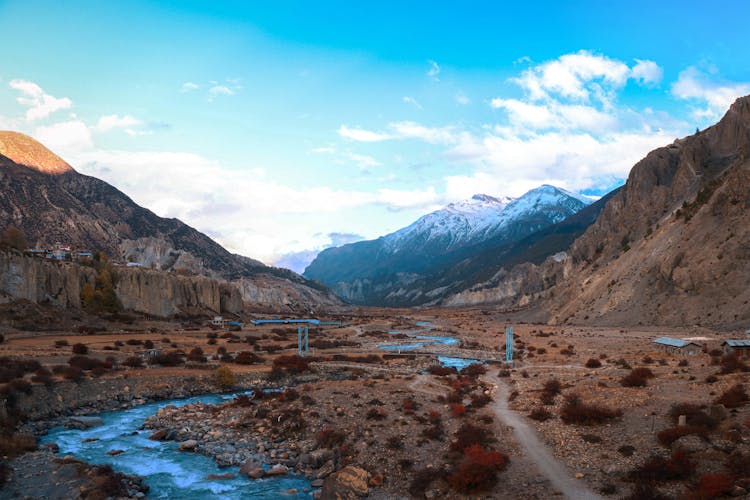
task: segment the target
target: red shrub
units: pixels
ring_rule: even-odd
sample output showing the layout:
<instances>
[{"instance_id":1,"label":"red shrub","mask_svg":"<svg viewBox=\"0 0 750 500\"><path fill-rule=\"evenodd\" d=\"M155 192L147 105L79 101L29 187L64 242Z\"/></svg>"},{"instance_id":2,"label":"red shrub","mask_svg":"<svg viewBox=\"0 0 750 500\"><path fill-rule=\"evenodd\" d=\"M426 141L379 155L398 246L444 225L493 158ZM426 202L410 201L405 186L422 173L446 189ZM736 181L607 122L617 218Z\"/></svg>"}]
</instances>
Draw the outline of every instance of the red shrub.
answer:
<instances>
[{"instance_id":1,"label":"red shrub","mask_svg":"<svg viewBox=\"0 0 750 500\"><path fill-rule=\"evenodd\" d=\"M591 358L585 363L585 367L590 368L598 368L602 366L600 361L599 360L594 358Z\"/></svg>"},{"instance_id":2,"label":"red shrub","mask_svg":"<svg viewBox=\"0 0 750 500\"><path fill-rule=\"evenodd\" d=\"M486 373L486 369L484 365L478 363L474 363L467 366L460 370L461 375L468 376L468 377L475 378Z\"/></svg>"},{"instance_id":3,"label":"red shrub","mask_svg":"<svg viewBox=\"0 0 750 500\"><path fill-rule=\"evenodd\" d=\"M417 409L418 409L419 405L418 404L413 398L410 397L408 398L403 399L402 404L402 408L405 410L414 412L413 411Z\"/></svg>"},{"instance_id":4,"label":"red shrub","mask_svg":"<svg viewBox=\"0 0 750 500\"><path fill-rule=\"evenodd\" d=\"M461 452L473 445L483 445L496 441L496 439L490 430L485 428L476 426L469 423L464 423L454 434L455 439L450 445L450 449L453 451Z\"/></svg>"},{"instance_id":5,"label":"red shrub","mask_svg":"<svg viewBox=\"0 0 750 500\"><path fill-rule=\"evenodd\" d=\"M488 395L483 394L474 395L472 396L470 406L472 408L481 408L485 406L491 402L492 398Z\"/></svg>"},{"instance_id":6,"label":"red shrub","mask_svg":"<svg viewBox=\"0 0 750 500\"><path fill-rule=\"evenodd\" d=\"M649 368L641 367L632 369L630 373L621 380L622 387L645 387L647 384L647 380L654 377L653 373Z\"/></svg>"},{"instance_id":7,"label":"red shrub","mask_svg":"<svg viewBox=\"0 0 750 500\"><path fill-rule=\"evenodd\" d=\"M743 385L737 384L726 391L718 398L714 402L714 404L721 404L728 408L736 408L742 406L748 402L748 396Z\"/></svg>"},{"instance_id":8,"label":"red shrub","mask_svg":"<svg viewBox=\"0 0 750 500\"><path fill-rule=\"evenodd\" d=\"M138 356L132 356L124 360L122 364L125 366L132 368L139 368L143 366L143 362L141 358Z\"/></svg>"},{"instance_id":9,"label":"red shrub","mask_svg":"<svg viewBox=\"0 0 750 500\"><path fill-rule=\"evenodd\" d=\"M700 476L697 487L693 489L689 497L702 500L709 500L720 496L731 491L734 484L728 475L721 473L712 474L708 473Z\"/></svg>"},{"instance_id":10,"label":"red shrub","mask_svg":"<svg viewBox=\"0 0 750 500\"><path fill-rule=\"evenodd\" d=\"M570 395L565 398L565 403L561 409L560 415L562 420L567 424L580 424L587 425L598 424L608 420L622 416L622 411L595 405L587 404L583 403L577 395Z\"/></svg>"},{"instance_id":11,"label":"red shrub","mask_svg":"<svg viewBox=\"0 0 750 500\"><path fill-rule=\"evenodd\" d=\"M447 367L439 365L434 365L428 368L428 373L438 376L444 376L453 375L457 373L456 367Z\"/></svg>"},{"instance_id":12,"label":"red shrub","mask_svg":"<svg viewBox=\"0 0 750 500\"><path fill-rule=\"evenodd\" d=\"M263 358L250 351L242 351L235 356L234 361L235 363L248 365L253 364L261 363L265 360Z\"/></svg>"},{"instance_id":13,"label":"red shrub","mask_svg":"<svg viewBox=\"0 0 750 500\"><path fill-rule=\"evenodd\" d=\"M427 427L422 431L421 435L426 438L433 440L440 441L443 439L444 431L442 425L438 423Z\"/></svg>"},{"instance_id":14,"label":"red shrub","mask_svg":"<svg viewBox=\"0 0 750 500\"><path fill-rule=\"evenodd\" d=\"M79 343L77 343L72 346L72 352L75 354L84 355L88 353L88 348L85 344Z\"/></svg>"},{"instance_id":15,"label":"red shrub","mask_svg":"<svg viewBox=\"0 0 750 500\"><path fill-rule=\"evenodd\" d=\"M277 357L273 362L274 367L277 367L285 369L287 373L300 373L309 370L309 364L312 360L311 358L307 358L294 355L283 355Z\"/></svg>"},{"instance_id":16,"label":"red shrub","mask_svg":"<svg viewBox=\"0 0 750 500\"><path fill-rule=\"evenodd\" d=\"M687 425L685 426L680 426L668 428L661 431L657 434L658 441L663 445L669 447L673 442L682 437L688 435L696 435L703 438L706 438L708 433L705 427Z\"/></svg>"},{"instance_id":17,"label":"red shrub","mask_svg":"<svg viewBox=\"0 0 750 500\"><path fill-rule=\"evenodd\" d=\"M466 413L466 409L464 405L459 403L455 403L450 405L451 413L454 417L458 417L463 415Z\"/></svg>"},{"instance_id":18,"label":"red shrub","mask_svg":"<svg viewBox=\"0 0 750 500\"><path fill-rule=\"evenodd\" d=\"M80 368L82 370L87 371L95 369L95 368L104 366L103 362L97 359L81 355L77 355L70 358L68 362L69 365Z\"/></svg>"},{"instance_id":19,"label":"red shrub","mask_svg":"<svg viewBox=\"0 0 750 500\"><path fill-rule=\"evenodd\" d=\"M695 471L695 464L691 461L687 452L681 449L673 452L670 458L658 457L653 457L649 459L642 465L631 471L628 476L630 480L638 482L646 482L650 483L689 478Z\"/></svg>"},{"instance_id":20,"label":"red shrub","mask_svg":"<svg viewBox=\"0 0 750 500\"><path fill-rule=\"evenodd\" d=\"M543 391L555 395L560 394L561 390L561 384L559 380L553 378L546 381L543 387Z\"/></svg>"},{"instance_id":21,"label":"red shrub","mask_svg":"<svg viewBox=\"0 0 750 500\"><path fill-rule=\"evenodd\" d=\"M194 362L200 362L202 363L207 361L206 357L203 351L200 347L194 347L188 355L187 360Z\"/></svg>"},{"instance_id":22,"label":"red shrub","mask_svg":"<svg viewBox=\"0 0 750 500\"><path fill-rule=\"evenodd\" d=\"M509 460L506 455L496 451L485 450L481 445L474 445L464 451L465 458L454 472L449 476L449 483L454 490L461 493L472 493L489 490L496 484L498 472L503 470L507 467Z\"/></svg>"}]
</instances>

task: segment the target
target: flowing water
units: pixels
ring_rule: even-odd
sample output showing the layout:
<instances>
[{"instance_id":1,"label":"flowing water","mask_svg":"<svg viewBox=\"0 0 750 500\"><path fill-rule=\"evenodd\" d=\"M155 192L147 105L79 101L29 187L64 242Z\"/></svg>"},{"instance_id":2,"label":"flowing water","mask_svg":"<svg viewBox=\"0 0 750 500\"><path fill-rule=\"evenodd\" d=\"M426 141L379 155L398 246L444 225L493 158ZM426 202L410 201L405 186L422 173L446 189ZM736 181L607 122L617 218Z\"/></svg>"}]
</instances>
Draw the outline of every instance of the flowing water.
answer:
<instances>
[{"instance_id":1,"label":"flowing water","mask_svg":"<svg viewBox=\"0 0 750 500\"><path fill-rule=\"evenodd\" d=\"M237 467L219 468L212 458L200 454L178 451L178 443L154 441L147 439L153 430L139 430L145 419L167 405L181 406L199 401L208 404L219 404L234 398L234 394L200 396L184 399L167 400L140 406L127 410L96 414L104 421L104 425L85 430L66 429L62 427L52 428L41 443L55 442L60 448L60 455L70 454L91 464L111 464L115 470L143 477L150 488L148 498L212 499L238 499L243 498L266 499L291 498L311 498L309 481L304 476L294 475L255 480L239 475ZM237 477L227 480L206 480L208 474L224 474L228 472L234 473ZM106 453L112 450L125 450L122 454L113 457ZM83 442L88 439L97 439L90 442Z\"/></svg>"},{"instance_id":2,"label":"flowing water","mask_svg":"<svg viewBox=\"0 0 750 500\"><path fill-rule=\"evenodd\" d=\"M418 349L426 346L437 345L443 345L450 346L459 343L458 339L448 336L438 336L422 335L409 331L389 331L391 335L404 334L421 342L399 344L395 344L380 346L380 350L395 351L406 351ZM438 362L444 366L451 367L455 367L458 371L469 365L483 362L477 359L473 359L443 356L438 356ZM415 326L421 328L420 333L426 330L430 331L433 327L431 323L427 321L415 322Z\"/></svg>"}]
</instances>

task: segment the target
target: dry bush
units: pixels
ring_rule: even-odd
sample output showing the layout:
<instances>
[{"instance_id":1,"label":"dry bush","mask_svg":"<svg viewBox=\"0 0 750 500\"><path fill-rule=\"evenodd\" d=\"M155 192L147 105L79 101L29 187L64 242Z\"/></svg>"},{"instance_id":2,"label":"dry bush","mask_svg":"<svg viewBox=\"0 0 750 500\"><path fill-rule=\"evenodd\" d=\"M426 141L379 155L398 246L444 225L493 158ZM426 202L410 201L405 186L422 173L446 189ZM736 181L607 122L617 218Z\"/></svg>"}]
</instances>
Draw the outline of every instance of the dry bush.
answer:
<instances>
[{"instance_id":1,"label":"dry bush","mask_svg":"<svg viewBox=\"0 0 750 500\"><path fill-rule=\"evenodd\" d=\"M602 366L601 362L597 359L593 358L591 358L585 363L585 367L590 368L598 368Z\"/></svg>"},{"instance_id":2,"label":"dry bush","mask_svg":"<svg viewBox=\"0 0 750 500\"><path fill-rule=\"evenodd\" d=\"M139 368L143 366L143 361L141 357L137 356L131 356L122 362L122 365L127 367L134 368Z\"/></svg>"},{"instance_id":3,"label":"dry bush","mask_svg":"<svg viewBox=\"0 0 750 500\"><path fill-rule=\"evenodd\" d=\"M562 387L560 382L558 379L552 378L545 382L543 387L543 391L551 394L556 395L560 394Z\"/></svg>"},{"instance_id":4,"label":"dry bush","mask_svg":"<svg viewBox=\"0 0 750 500\"><path fill-rule=\"evenodd\" d=\"M628 476L629 479L636 482L655 483L666 481L691 478L695 471L695 463L690 459L689 454L685 451L680 449L673 452L669 458L655 456L648 459L645 463L631 471Z\"/></svg>"},{"instance_id":5,"label":"dry bush","mask_svg":"<svg viewBox=\"0 0 750 500\"><path fill-rule=\"evenodd\" d=\"M642 367L632 369L630 373L621 380L621 385L624 387L645 387L647 384L647 380L654 377L653 373L649 368Z\"/></svg>"},{"instance_id":6,"label":"dry bush","mask_svg":"<svg viewBox=\"0 0 750 500\"><path fill-rule=\"evenodd\" d=\"M346 440L346 433L342 431L334 429L330 426L326 426L316 434L316 441L319 448L333 448L343 444Z\"/></svg>"},{"instance_id":7,"label":"dry bush","mask_svg":"<svg viewBox=\"0 0 750 500\"><path fill-rule=\"evenodd\" d=\"M240 394L234 397L236 398L232 402L233 405L239 407L252 407L252 399L246 394Z\"/></svg>"},{"instance_id":8,"label":"dry bush","mask_svg":"<svg viewBox=\"0 0 750 500\"><path fill-rule=\"evenodd\" d=\"M440 365L434 365L429 367L427 371L431 374L437 376L443 376L454 375L458 372L455 367L447 367Z\"/></svg>"},{"instance_id":9,"label":"dry bush","mask_svg":"<svg viewBox=\"0 0 750 500\"><path fill-rule=\"evenodd\" d=\"M91 358L86 356L81 355L77 355L72 357L67 361L70 366L80 368L81 370L88 371L93 370L100 367L107 369L111 368L111 364L107 363L95 358Z\"/></svg>"},{"instance_id":10,"label":"dry bush","mask_svg":"<svg viewBox=\"0 0 750 500\"><path fill-rule=\"evenodd\" d=\"M735 451L727 457L725 465L728 470L735 478L750 477L750 454L746 454L740 451Z\"/></svg>"},{"instance_id":11,"label":"dry bush","mask_svg":"<svg viewBox=\"0 0 750 500\"><path fill-rule=\"evenodd\" d=\"M686 424L699 427L704 427L709 430L715 429L719 424L718 420L705 413L698 404L687 403L679 403L674 405L670 408L669 415L673 423L677 423L680 415L686 415Z\"/></svg>"},{"instance_id":12,"label":"dry bush","mask_svg":"<svg viewBox=\"0 0 750 500\"><path fill-rule=\"evenodd\" d=\"M471 396L471 402L469 406L473 409L476 409L484 407L492 401L492 397L483 393L475 395Z\"/></svg>"},{"instance_id":13,"label":"dry bush","mask_svg":"<svg viewBox=\"0 0 750 500\"><path fill-rule=\"evenodd\" d=\"M468 423L464 423L454 434L455 440L450 443L450 450L453 451L462 452L469 447L473 445L484 445L497 441L491 430Z\"/></svg>"},{"instance_id":14,"label":"dry bush","mask_svg":"<svg viewBox=\"0 0 750 500\"><path fill-rule=\"evenodd\" d=\"M236 382L234 374L230 368L226 366L221 366L216 369L215 373L215 377L216 383L222 390L229 390L235 386Z\"/></svg>"},{"instance_id":15,"label":"dry bush","mask_svg":"<svg viewBox=\"0 0 750 500\"><path fill-rule=\"evenodd\" d=\"M657 436L658 441L663 445L669 447L677 440L682 437L688 435L696 435L703 438L707 438L708 434L708 430L704 427L698 426L684 425L686 426L678 426L665 429L659 432Z\"/></svg>"},{"instance_id":16,"label":"dry bush","mask_svg":"<svg viewBox=\"0 0 750 500\"><path fill-rule=\"evenodd\" d=\"M567 424L573 424L590 425L599 424L612 419L622 416L622 411L618 409L613 409L597 405L583 403L579 396L574 394L565 397L565 402L560 411L561 419Z\"/></svg>"},{"instance_id":17,"label":"dry bush","mask_svg":"<svg viewBox=\"0 0 750 500\"><path fill-rule=\"evenodd\" d=\"M442 469L428 468L415 471L407 491L415 498L423 498L425 493L432 483L436 480L444 478L446 474ZM403 459L400 463L401 468L405 470L411 468L411 461L408 461L408 466Z\"/></svg>"},{"instance_id":18,"label":"dry bush","mask_svg":"<svg viewBox=\"0 0 750 500\"><path fill-rule=\"evenodd\" d=\"M686 498L692 500L710 500L731 492L733 485L733 481L727 474L721 473L707 473L701 475L696 486L691 488Z\"/></svg>"},{"instance_id":19,"label":"dry bush","mask_svg":"<svg viewBox=\"0 0 750 500\"><path fill-rule=\"evenodd\" d=\"M720 363L720 374L728 374L738 372L745 372L750 371L750 368L740 359L736 353L732 352L721 357Z\"/></svg>"},{"instance_id":20,"label":"dry bush","mask_svg":"<svg viewBox=\"0 0 750 500\"><path fill-rule=\"evenodd\" d=\"M88 348L85 344L79 343L77 343L72 346L72 351L74 354L83 355L88 354Z\"/></svg>"},{"instance_id":21,"label":"dry bush","mask_svg":"<svg viewBox=\"0 0 750 500\"><path fill-rule=\"evenodd\" d=\"M748 401L748 396L744 387L741 383L733 386L726 391L714 401L714 404L719 404L723 405L727 408L736 408L745 405Z\"/></svg>"},{"instance_id":22,"label":"dry bush","mask_svg":"<svg viewBox=\"0 0 750 500\"><path fill-rule=\"evenodd\" d=\"M475 378L486 373L486 369L484 365L476 363L474 363L467 366L460 370L460 374L468 377Z\"/></svg>"},{"instance_id":23,"label":"dry bush","mask_svg":"<svg viewBox=\"0 0 750 500\"><path fill-rule=\"evenodd\" d=\"M177 366L184 363L183 354L181 351L174 350L163 353L157 355L149 358L149 364L156 364L164 366Z\"/></svg>"},{"instance_id":24,"label":"dry bush","mask_svg":"<svg viewBox=\"0 0 750 500\"><path fill-rule=\"evenodd\" d=\"M552 413L545 409L546 408L538 407L533 409L529 415L529 418L542 422L547 420L553 417Z\"/></svg>"},{"instance_id":25,"label":"dry bush","mask_svg":"<svg viewBox=\"0 0 750 500\"><path fill-rule=\"evenodd\" d=\"M399 435L394 435L387 438L386 442L386 446L390 449L398 450L403 448L403 437Z\"/></svg>"},{"instance_id":26,"label":"dry bush","mask_svg":"<svg viewBox=\"0 0 750 500\"><path fill-rule=\"evenodd\" d=\"M56 348L65 347L69 345L69 342L66 340L64 339L60 339L62 340L57 340L53 343Z\"/></svg>"},{"instance_id":27,"label":"dry bush","mask_svg":"<svg viewBox=\"0 0 750 500\"><path fill-rule=\"evenodd\" d=\"M204 354L204 351L199 347L194 347L189 353L187 357L188 361L204 363L208 360Z\"/></svg>"},{"instance_id":28,"label":"dry bush","mask_svg":"<svg viewBox=\"0 0 750 500\"><path fill-rule=\"evenodd\" d=\"M235 356L233 361L238 364L248 365L262 363L265 359L249 351L242 351Z\"/></svg>"},{"instance_id":29,"label":"dry bush","mask_svg":"<svg viewBox=\"0 0 750 500\"><path fill-rule=\"evenodd\" d=\"M507 455L496 451L487 450L477 444L464 450L464 459L449 477L449 483L454 490L460 493L471 494L491 489L497 482L498 473L506 468L509 462Z\"/></svg>"},{"instance_id":30,"label":"dry bush","mask_svg":"<svg viewBox=\"0 0 750 500\"><path fill-rule=\"evenodd\" d=\"M292 374L305 372L305 371L309 370L309 363L318 359L310 357L303 357L295 355L284 355L282 356L278 356L273 362L274 367L283 369L288 373Z\"/></svg>"},{"instance_id":31,"label":"dry bush","mask_svg":"<svg viewBox=\"0 0 750 500\"><path fill-rule=\"evenodd\" d=\"M387 418L387 413L383 410L376 408L372 408L367 412L366 417L366 419L371 420L383 420Z\"/></svg>"},{"instance_id":32,"label":"dry bush","mask_svg":"<svg viewBox=\"0 0 750 500\"><path fill-rule=\"evenodd\" d=\"M466 413L466 409L464 405L460 403L454 403L450 405L450 409L451 413L454 417L458 417L462 416Z\"/></svg>"}]
</instances>

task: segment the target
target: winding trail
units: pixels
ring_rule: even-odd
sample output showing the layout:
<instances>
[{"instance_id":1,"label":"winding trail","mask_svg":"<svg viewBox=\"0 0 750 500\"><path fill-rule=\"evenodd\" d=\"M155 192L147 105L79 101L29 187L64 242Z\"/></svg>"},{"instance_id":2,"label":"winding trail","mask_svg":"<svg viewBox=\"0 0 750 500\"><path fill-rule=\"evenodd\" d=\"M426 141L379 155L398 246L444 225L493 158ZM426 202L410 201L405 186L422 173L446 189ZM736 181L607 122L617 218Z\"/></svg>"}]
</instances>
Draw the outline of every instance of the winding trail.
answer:
<instances>
[{"instance_id":1,"label":"winding trail","mask_svg":"<svg viewBox=\"0 0 750 500\"><path fill-rule=\"evenodd\" d=\"M601 499L601 497L589 489L583 481L575 479L565 465L556 458L539 437L534 428L527 423L524 419L508 407L508 389L504 381L496 376L486 376L485 379L495 385L497 389L495 395L494 401L491 407L501 421L506 425L512 428L517 442L523 450L527 458L536 465L540 473L549 480L551 484L567 498L574 500L589 499Z\"/></svg>"}]
</instances>

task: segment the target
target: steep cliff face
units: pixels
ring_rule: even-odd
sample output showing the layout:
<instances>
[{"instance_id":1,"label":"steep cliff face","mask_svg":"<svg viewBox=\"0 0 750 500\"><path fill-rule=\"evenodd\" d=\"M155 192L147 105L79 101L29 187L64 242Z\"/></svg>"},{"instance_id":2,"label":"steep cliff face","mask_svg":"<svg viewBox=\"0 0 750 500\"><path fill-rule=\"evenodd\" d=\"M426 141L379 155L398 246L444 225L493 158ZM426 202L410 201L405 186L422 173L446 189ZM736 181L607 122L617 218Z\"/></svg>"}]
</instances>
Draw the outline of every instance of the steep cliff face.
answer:
<instances>
[{"instance_id":1,"label":"steep cliff face","mask_svg":"<svg viewBox=\"0 0 750 500\"><path fill-rule=\"evenodd\" d=\"M17 252L11 251L0 251L0 300L5 302L18 299L23 299L38 303L48 303L65 308L80 308L80 291L83 284L89 281L93 283L95 274L92 269L68 263L58 263L45 260L27 257Z\"/></svg>"},{"instance_id":2,"label":"steep cliff face","mask_svg":"<svg viewBox=\"0 0 750 500\"><path fill-rule=\"evenodd\" d=\"M492 302L513 306L530 301L546 311L548 320L553 323L620 325L656 324L671 325L708 325L730 328L750 326L750 219L750 96L735 102L722 120L715 126L651 152L632 169L626 185L610 199L595 222L569 247L566 260L549 259L538 266L518 267L504 275L451 298L453 304Z\"/></svg>"},{"instance_id":3,"label":"steep cliff face","mask_svg":"<svg viewBox=\"0 0 750 500\"><path fill-rule=\"evenodd\" d=\"M125 309L150 314L161 317L167 317L179 314L230 313L240 313L243 308L242 298L237 288L227 283L201 276L177 276L161 272L132 268L119 271L115 289L117 295Z\"/></svg>"},{"instance_id":4,"label":"steep cliff face","mask_svg":"<svg viewBox=\"0 0 750 500\"><path fill-rule=\"evenodd\" d=\"M244 306L240 290L230 283L201 276L179 276L167 273L135 268L118 268L115 291L124 309L160 317L167 317L180 314L240 313ZM44 259L29 257L13 251L0 251L0 300L6 302L22 299L37 303L46 303L68 309L77 309L81 307L80 290L85 283L94 283L96 272L91 268L72 263L59 263Z\"/></svg>"}]
</instances>

